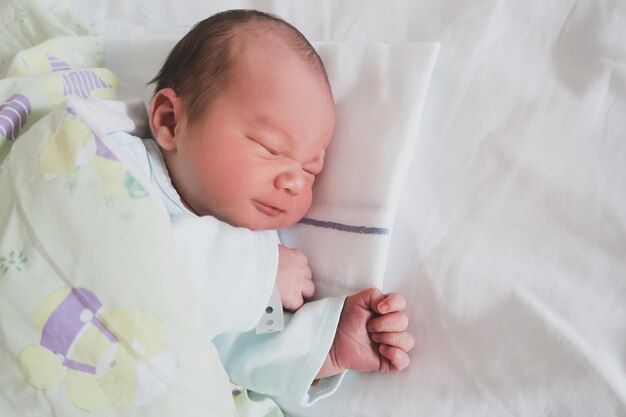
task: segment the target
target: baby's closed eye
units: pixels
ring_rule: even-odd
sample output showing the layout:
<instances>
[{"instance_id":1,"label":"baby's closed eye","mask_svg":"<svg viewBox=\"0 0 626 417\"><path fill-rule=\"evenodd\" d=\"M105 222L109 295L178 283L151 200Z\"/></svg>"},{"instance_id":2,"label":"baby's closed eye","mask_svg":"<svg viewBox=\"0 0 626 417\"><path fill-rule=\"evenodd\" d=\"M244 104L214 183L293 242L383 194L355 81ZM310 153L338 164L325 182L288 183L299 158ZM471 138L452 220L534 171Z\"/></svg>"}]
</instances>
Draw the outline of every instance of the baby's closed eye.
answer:
<instances>
[{"instance_id":1,"label":"baby's closed eye","mask_svg":"<svg viewBox=\"0 0 626 417\"><path fill-rule=\"evenodd\" d=\"M262 142L261 140L248 136L245 137L247 138L255 144L257 145L258 149L262 151L267 154L269 154L275 156L279 156L279 154L276 150Z\"/></svg>"},{"instance_id":2,"label":"baby's closed eye","mask_svg":"<svg viewBox=\"0 0 626 417\"><path fill-rule=\"evenodd\" d=\"M267 152L274 156L279 156L279 153L273 149L269 147L262 144L260 144Z\"/></svg>"}]
</instances>

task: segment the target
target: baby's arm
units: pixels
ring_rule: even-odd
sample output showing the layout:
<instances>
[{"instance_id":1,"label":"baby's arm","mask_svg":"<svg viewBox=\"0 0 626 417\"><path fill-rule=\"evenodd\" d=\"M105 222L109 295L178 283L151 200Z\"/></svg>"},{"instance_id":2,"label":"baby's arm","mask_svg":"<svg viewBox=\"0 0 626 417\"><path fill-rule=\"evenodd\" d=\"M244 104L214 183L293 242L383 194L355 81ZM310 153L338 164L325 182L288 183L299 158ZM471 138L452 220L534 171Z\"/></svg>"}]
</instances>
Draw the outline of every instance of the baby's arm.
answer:
<instances>
[{"instance_id":1,"label":"baby's arm","mask_svg":"<svg viewBox=\"0 0 626 417\"><path fill-rule=\"evenodd\" d=\"M212 337L216 334L232 331L246 331L252 329L258 324L261 314L266 308L274 287L278 261L277 237L275 232L251 231L247 229L233 227L210 216L196 217L182 214L171 217L173 234L178 254L200 302L201 316L206 333Z\"/></svg>"},{"instance_id":2,"label":"baby's arm","mask_svg":"<svg viewBox=\"0 0 626 417\"><path fill-rule=\"evenodd\" d=\"M318 373L316 378L322 378L338 374L347 369L381 372L399 371L407 367L410 361L408 353L414 346L414 338L406 331L408 324L408 319L403 311L406 304L405 300L401 295L394 293L386 295L376 288L370 288L347 298L343 308L332 347L322 367Z\"/></svg>"},{"instance_id":3,"label":"baby's arm","mask_svg":"<svg viewBox=\"0 0 626 417\"><path fill-rule=\"evenodd\" d=\"M327 298L305 303L295 314L285 313L285 329L280 332L260 334L254 332L222 334L213 340L220 353L224 366L233 382L253 391L274 397L282 405L295 403L308 407L320 399L333 394L340 384L342 375L331 377L312 385L331 348L344 304L345 296Z\"/></svg>"},{"instance_id":4,"label":"baby's arm","mask_svg":"<svg viewBox=\"0 0 626 417\"><path fill-rule=\"evenodd\" d=\"M312 275L311 270L308 264L308 259L304 253L296 249L291 249L285 246L279 244L279 254L278 267L276 277L276 286L280 295L281 301L284 308L291 311L299 309L303 304L305 299L313 296L315 289L312 279Z\"/></svg>"},{"instance_id":5,"label":"baby's arm","mask_svg":"<svg viewBox=\"0 0 626 417\"><path fill-rule=\"evenodd\" d=\"M214 339L227 372L234 382L253 391L275 397L282 404L296 404L308 406L336 391L341 381L341 371L349 368L357 370L384 371L398 370L408 365L408 357L406 353L413 345L413 338L404 330L390 331L397 329L406 329L407 318L402 312L405 303L403 298L397 294L383 295L378 289L369 289L348 297L332 297L306 303L294 314L285 313L285 329L281 332L257 335L253 332L224 334ZM384 315L382 311L382 303L388 303L390 308ZM400 344L393 340L399 335ZM357 356L363 352L363 361ZM315 379L321 379L318 383L312 384ZM372 326L368 332L367 325Z\"/></svg>"}]
</instances>

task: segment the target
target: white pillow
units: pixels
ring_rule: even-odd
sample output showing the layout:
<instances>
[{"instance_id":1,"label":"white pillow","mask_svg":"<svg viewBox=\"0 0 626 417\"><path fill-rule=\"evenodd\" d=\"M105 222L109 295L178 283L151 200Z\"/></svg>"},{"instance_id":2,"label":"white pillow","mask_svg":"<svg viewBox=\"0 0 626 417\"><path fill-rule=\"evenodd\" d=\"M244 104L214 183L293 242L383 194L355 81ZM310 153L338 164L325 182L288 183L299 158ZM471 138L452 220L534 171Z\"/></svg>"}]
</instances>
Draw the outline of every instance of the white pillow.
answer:
<instances>
[{"instance_id":1,"label":"white pillow","mask_svg":"<svg viewBox=\"0 0 626 417\"><path fill-rule=\"evenodd\" d=\"M336 103L337 120L335 136L327 152L325 169L316 181L314 189L314 203L304 219L298 224L279 233L285 244L301 248L309 257L319 297L349 293L372 285L381 288L396 209L418 136L422 111L431 75L439 50L439 43L372 44L316 43L316 47L325 64Z\"/></svg>"},{"instance_id":2,"label":"white pillow","mask_svg":"<svg viewBox=\"0 0 626 417\"><path fill-rule=\"evenodd\" d=\"M438 43L361 44L314 42L328 73L336 104L337 118L335 137L328 150L325 168L315 183L313 205L301 223L280 232L281 238L286 245L300 248L308 255L317 287L317 298L348 292L370 286L381 287L396 208L418 135L422 111L431 75L439 50ZM145 85L158 71L170 50L181 35L159 38L128 37L108 39L106 43L106 66L112 70L148 103L153 93L152 86Z\"/></svg>"}]
</instances>

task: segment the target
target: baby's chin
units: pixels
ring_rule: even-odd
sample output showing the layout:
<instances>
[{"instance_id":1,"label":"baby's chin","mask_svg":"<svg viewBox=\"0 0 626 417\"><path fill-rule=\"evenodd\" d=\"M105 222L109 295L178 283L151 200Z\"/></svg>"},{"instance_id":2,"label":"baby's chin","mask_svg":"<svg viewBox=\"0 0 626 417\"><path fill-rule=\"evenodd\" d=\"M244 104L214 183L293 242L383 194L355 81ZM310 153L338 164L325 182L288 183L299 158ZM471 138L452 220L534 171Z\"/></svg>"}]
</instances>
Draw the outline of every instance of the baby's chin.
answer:
<instances>
[{"instance_id":1,"label":"baby's chin","mask_svg":"<svg viewBox=\"0 0 626 417\"><path fill-rule=\"evenodd\" d=\"M244 227L250 230L256 231L267 230L277 230L294 225L300 218L295 219L291 216L285 215L276 216L274 217L265 215L261 213L254 213L251 215L237 216L233 216L227 219L220 219L234 226L239 227Z\"/></svg>"},{"instance_id":2,"label":"baby's chin","mask_svg":"<svg viewBox=\"0 0 626 417\"><path fill-rule=\"evenodd\" d=\"M292 222L284 221L279 221L275 219L265 220L251 220L250 221L241 223L240 227L244 227L254 231L269 230L277 230L291 226L297 222L290 221Z\"/></svg>"}]
</instances>

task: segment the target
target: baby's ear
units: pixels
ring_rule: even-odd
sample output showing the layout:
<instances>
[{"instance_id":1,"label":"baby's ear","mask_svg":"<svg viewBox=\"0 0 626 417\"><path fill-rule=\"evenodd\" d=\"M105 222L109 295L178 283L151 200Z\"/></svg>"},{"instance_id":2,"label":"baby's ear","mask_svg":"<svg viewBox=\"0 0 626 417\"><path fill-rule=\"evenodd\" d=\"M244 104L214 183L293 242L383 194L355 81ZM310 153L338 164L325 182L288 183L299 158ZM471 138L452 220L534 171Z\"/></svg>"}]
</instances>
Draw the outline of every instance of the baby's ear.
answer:
<instances>
[{"instance_id":1,"label":"baby's ear","mask_svg":"<svg viewBox=\"0 0 626 417\"><path fill-rule=\"evenodd\" d=\"M160 146L162 148L167 151L176 151L176 144L175 129L177 124L181 119L183 109L181 100L173 89L169 88L159 90L151 100L149 122L153 136Z\"/></svg>"}]
</instances>

